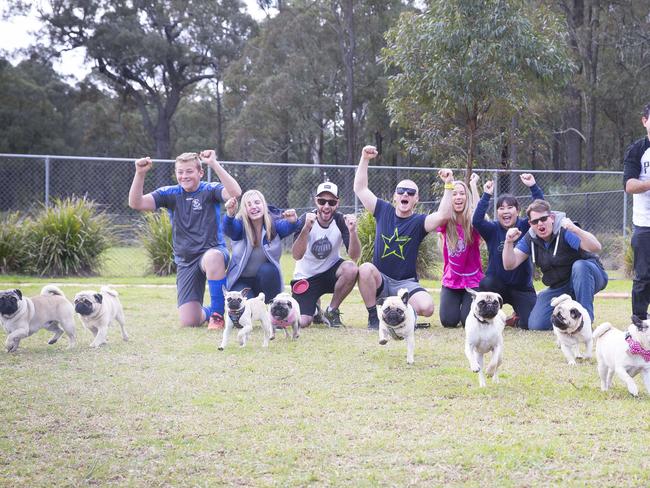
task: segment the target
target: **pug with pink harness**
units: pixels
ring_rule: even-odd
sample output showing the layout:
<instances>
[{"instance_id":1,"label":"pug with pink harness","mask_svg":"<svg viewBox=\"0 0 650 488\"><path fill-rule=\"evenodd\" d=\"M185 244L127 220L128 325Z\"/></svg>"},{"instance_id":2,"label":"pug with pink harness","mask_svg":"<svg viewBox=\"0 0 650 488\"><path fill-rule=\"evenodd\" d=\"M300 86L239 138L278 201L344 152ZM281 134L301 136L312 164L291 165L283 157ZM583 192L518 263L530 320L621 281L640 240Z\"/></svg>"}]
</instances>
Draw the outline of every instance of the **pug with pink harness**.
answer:
<instances>
[{"instance_id":1,"label":"pug with pink harness","mask_svg":"<svg viewBox=\"0 0 650 488\"><path fill-rule=\"evenodd\" d=\"M286 337L289 337L288 328L293 328L293 333L292 337L294 340L299 338L300 318L300 307L296 300L288 293L279 293L269 305L269 316L272 326L271 339L275 338L275 329L284 329Z\"/></svg>"}]
</instances>

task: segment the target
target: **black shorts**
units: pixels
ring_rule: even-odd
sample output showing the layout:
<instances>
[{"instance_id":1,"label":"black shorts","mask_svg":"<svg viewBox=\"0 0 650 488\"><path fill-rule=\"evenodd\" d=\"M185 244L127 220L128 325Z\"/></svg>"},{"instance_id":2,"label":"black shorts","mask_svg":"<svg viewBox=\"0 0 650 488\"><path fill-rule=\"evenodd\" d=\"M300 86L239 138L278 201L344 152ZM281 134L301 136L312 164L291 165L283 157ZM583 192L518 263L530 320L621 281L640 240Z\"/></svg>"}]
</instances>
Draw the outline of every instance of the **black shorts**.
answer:
<instances>
[{"instance_id":1,"label":"black shorts","mask_svg":"<svg viewBox=\"0 0 650 488\"><path fill-rule=\"evenodd\" d=\"M315 313L317 300L323 295L329 293L333 293L337 279L336 274L339 267L345 260L341 259L326 271L308 278L309 286L308 290L301 294L292 293L293 298L297 301L300 307L301 315L313 316ZM292 288L295 282L300 280L293 280L291 283Z\"/></svg>"}]
</instances>

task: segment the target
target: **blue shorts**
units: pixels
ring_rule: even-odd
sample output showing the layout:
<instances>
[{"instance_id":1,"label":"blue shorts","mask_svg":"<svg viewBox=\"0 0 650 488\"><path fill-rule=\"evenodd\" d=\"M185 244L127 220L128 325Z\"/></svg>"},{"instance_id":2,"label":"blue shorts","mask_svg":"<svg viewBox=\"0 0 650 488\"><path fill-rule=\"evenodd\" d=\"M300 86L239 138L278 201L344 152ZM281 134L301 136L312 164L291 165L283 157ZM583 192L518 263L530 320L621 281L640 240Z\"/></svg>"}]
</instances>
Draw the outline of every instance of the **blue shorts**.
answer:
<instances>
[{"instance_id":1,"label":"blue shorts","mask_svg":"<svg viewBox=\"0 0 650 488\"><path fill-rule=\"evenodd\" d=\"M205 292L206 278L205 271L201 267L201 261L205 253L188 260L185 260L177 264L176 284L177 288L177 307L189 302L198 302L202 305ZM230 258L230 254L225 246L219 246L214 248L224 256L225 266L227 268Z\"/></svg>"}]
</instances>

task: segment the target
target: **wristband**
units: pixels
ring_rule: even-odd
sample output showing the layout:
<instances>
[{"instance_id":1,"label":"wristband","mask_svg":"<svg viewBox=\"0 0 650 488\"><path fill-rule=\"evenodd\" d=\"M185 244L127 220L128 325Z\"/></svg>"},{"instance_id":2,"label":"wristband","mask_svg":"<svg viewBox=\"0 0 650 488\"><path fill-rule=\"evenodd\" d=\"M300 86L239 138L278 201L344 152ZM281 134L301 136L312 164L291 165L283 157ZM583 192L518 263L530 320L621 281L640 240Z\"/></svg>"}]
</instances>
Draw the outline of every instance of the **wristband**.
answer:
<instances>
[{"instance_id":1,"label":"wristband","mask_svg":"<svg viewBox=\"0 0 650 488\"><path fill-rule=\"evenodd\" d=\"M445 183L444 185L444 189L447 190L453 190L454 188L454 187L453 183Z\"/></svg>"}]
</instances>

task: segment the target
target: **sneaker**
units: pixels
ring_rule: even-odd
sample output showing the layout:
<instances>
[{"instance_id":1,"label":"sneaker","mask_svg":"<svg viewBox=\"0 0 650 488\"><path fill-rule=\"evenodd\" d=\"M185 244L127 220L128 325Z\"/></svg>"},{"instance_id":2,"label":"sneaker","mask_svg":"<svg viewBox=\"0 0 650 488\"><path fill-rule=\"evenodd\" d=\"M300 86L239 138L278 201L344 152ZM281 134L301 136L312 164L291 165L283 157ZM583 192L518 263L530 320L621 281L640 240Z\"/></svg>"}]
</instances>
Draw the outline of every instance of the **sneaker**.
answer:
<instances>
[{"instance_id":1,"label":"sneaker","mask_svg":"<svg viewBox=\"0 0 650 488\"><path fill-rule=\"evenodd\" d=\"M506 319L505 325L509 327L518 327L519 319L518 314L517 316L514 312L511 316Z\"/></svg>"},{"instance_id":2,"label":"sneaker","mask_svg":"<svg viewBox=\"0 0 650 488\"><path fill-rule=\"evenodd\" d=\"M320 304L316 303L316 311L313 317L312 322L312 323L317 324L322 324L324 323L323 314L321 309Z\"/></svg>"},{"instance_id":3,"label":"sneaker","mask_svg":"<svg viewBox=\"0 0 650 488\"><path fill-rule=\"evenodd\" d=\"M322 317L325 324L332 328L338 328L345 325L340 320L341 313L338 308L331 310L330 309L326 310Z\"/></svg>"},{"instance_id":4,"label":"sneaker","mask_svg":"<svg viewBox=\"0 0 650 488\"><path fill-rule=\"evenodd\" d=\"M210 317L208 324L208 330L216 330L223 329L224 327L224 320L222 315L216 312L214 312Z\"/></svg>"},{"instance_id":5,"label":"sneaker","mask_svg":"<svg viewBox=\"0 0 650 488\"><path fill-rule=\"evenodd\" d=\"M368 320L368 327L366 327L370 330L378 330L379 328L379 320L377 315L369 315Z\"/></svg>"}]
</instances>

